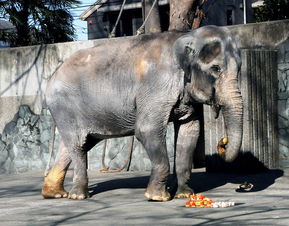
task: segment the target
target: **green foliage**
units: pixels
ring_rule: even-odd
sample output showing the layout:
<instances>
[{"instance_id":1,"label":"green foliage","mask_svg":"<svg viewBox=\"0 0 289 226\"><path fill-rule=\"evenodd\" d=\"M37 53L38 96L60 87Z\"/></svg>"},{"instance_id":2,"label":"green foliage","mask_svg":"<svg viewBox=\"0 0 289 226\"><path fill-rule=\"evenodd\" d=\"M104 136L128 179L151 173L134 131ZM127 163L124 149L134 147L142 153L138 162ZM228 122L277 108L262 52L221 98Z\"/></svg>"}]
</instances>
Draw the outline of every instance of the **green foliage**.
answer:
<instances>
[{"instance_id":1,"label":"green foliage","mask_svg":"<svg viewBox=\"0 0 289 226\"><path fill-rule=\"evenodd\" d=\"M264 5L260 7L259 7L255 10L255 14L256 22L269 21L276 20L289 19L289 0L264 0Z\"/></svg>"},{"instance_id":2,"label":"green foliage","mask_svg":"<svg viewBox=\"0 0 289 226\"><path fill-rule=\"evenodd\" d=\"M0 36L1 40L8 42L12 46L22 46L38 44L45 44L69 41L73 40L74 34L74 29L72 25L73 18L69 11L69 8L76 4L80 4L78 0L4 0L0 0L0 17L3 17L7 19L15 26L16 30L14 32L8 31L10 32L1 31Z\"/></svg>"}]
</instances>

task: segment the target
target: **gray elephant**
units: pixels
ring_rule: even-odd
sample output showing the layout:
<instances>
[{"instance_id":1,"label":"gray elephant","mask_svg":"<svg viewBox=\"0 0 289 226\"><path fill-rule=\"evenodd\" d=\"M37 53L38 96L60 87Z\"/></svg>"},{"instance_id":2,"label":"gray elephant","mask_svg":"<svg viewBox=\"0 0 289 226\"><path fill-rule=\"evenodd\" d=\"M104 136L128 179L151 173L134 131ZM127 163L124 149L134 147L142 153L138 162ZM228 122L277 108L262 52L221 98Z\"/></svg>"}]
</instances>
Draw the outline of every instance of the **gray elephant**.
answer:
<instances>
[{"instance_id":1,"label":"gray elephant","mask_svg":"<svg viewBox=\"0 0 289 226\"><path fill-rule=\"evenodd\" d=\"M229 141L223 158L227 161L233 161L236 157L240 148L242 137L242 123L243 107L241 94L238 87L237 75L240 69L241 62L237 47L228 30L214 26L207 26L185 33L178 32L144 35L128 39L116 39L92 48L81 50L72 55L56 72L48 83L46 94L46 101L56 124L65 146L59 154L52 169L45 178L41 194L46 198L54 198L67 197L73 199L83 199L88 197L88 182L86 160L88 151L102 139L125 136L135 135L145 148L152 164L151 175L145 194L149 200L166 201L172 199L166 187L168 177L170 172L166 144L166 134L167 126L170 121L174 122L176 135L175 142L176 151L175 162L175 174L177 181L176 198L188 197L194 191L187 185L191 174L193 153L199 136L200 122L196 107L201 104L212 105L217 113L221 107L225 121L226 130ZM72 161L74 169L73 184L69 193L65 191L63 185L66 172Z\"/></svg>"}]
</instances>

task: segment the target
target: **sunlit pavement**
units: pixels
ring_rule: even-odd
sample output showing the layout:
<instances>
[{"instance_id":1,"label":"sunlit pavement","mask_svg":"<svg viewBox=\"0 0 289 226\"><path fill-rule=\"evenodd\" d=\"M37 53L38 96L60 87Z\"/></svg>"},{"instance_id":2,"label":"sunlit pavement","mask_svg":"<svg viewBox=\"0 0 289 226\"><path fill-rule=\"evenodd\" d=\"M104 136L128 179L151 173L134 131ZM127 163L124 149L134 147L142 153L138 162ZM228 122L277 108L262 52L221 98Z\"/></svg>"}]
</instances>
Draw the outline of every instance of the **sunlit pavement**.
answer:
<instances>
[{"instance_id":1,"label":"sunlit pavement","mask_svg":"<svg viewBox=\"0 0 289 226\"><path fill-rule=\"evenodd\" d=\"M85 200L51 199L43 199L40 193L43 179L43 172L32 172L15 175L0 175L0 225L235 225L289 225L289 168L282 170L272 170L258 174L232 174L206 173L204 169L194 170L191 182L196 193L201 193L215 201L230 201L235 202L235 206L226 208L185 208L186 199L176 199L166 202L148 202L144 196L145 188L149 178L149 172L100 173L96 171L89 171L89 187L92 197ZM245 182L251 183L255 186L248 191L238 189L240 184ZM67 189L71 186L71 171L66 181Z\"/></svg>"}]
</instances>

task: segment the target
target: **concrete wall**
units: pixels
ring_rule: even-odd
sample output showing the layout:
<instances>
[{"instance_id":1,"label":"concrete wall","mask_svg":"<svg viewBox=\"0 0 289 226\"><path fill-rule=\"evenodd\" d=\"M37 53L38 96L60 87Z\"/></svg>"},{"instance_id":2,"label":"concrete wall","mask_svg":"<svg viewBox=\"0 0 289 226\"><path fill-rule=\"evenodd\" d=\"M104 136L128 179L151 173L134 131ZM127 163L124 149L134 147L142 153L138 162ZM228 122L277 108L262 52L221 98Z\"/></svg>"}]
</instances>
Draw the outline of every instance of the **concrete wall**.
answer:
<instances>
[{"instance_id":1,"label":"concrete wall","mask_svg":"<svg viewBox=\"0 0 289 226\"><path fill-rule=\"evenodd\" d=\"M28 170L43 169L47 162L48 150L48 141L50 138L50 118L49 113L45 109L44 92L47 81L59 65L74 52L80 49L86 48L107 41L103 39L78 42L74 42L49 45L4 49L0 50L0 165L0 173L23 172ZM230 28L236 37L238 44L241 48L259 47L271 49L281 47L280 54L286 58L280 56L280 67L289 64L288 44L280 45L289 39L289 21L283 21L266 23L232 26ZM126 158L125 150L130 138L122 138L119 140L112 140L108 142L109 151L106 158L106 163L110 162L111 168L118 168ZM146 170L150 168L150 164L146 154L139 143L134 142L135 149L130 167L133 170ZM93 169L97 169L101 168L101 156L103 148L103 142L95 147L99 151L92 151L89 155L89 167ZM287 88L280 92L283 98L280 103L284 107L284 100L283 96L289 95L288 85L288 74L286 70L285 77L283 71L278 78L284 78L284 82L280 80L279 84L285 82ZM288 131L288 97L281 117L285 116L283 130ZM285 144L282 150L284 162L288 161L288 157L289 149L285 137L279 141ZM173 151L172 128L168 139L169 147L169 154L172 160ZM56 148L58 147L59 136L57 137ZM115 161L119 158L119 162Z\"/></svg>"},{"instance_id":2,"label":"concrete wall","mask_svg":"<svg viewBox=\"0 0 289 226\"><path fill-rule=\"evenodd\" d=\"M278 83L279 81L278 88L278 110L279 116L278 120L279 134L280 165L284 167L289 167L289 40L288 40L279 45L280 50L278 56Z\"/></svg>"}]
</instances>

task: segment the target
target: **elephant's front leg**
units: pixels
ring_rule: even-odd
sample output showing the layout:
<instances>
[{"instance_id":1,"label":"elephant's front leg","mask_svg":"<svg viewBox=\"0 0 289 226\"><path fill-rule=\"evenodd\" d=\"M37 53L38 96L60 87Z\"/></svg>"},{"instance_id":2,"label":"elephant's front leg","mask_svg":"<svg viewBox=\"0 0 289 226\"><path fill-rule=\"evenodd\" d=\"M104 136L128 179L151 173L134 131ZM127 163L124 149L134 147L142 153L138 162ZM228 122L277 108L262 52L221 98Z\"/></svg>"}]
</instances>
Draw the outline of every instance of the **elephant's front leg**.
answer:
<instances>
[{"instance_id":1,"label":"elephant's front leg","mask_svg":"<svg viewBox=\"0 0 289 226\"><path fill-rule=\"evenodd\" d=\"M175 167L177 180L177 191L174 198L186 198L193 193L193 190L189 187L188 183L190 179L191 175L192 166L193 158L194 151L196 147L199 135L200 128L200 124L199 120L192 120L192 121L182 124L175 123L175 127L176 139L175 141L176 153Z\"/></svg>"},{"instance_id":2,"label":"elephant's front leg","mask_svg":"<svg viewBox=\"0 0 289 226\"><path fill-rule=\"evenodd\" d=\"M149 183L146 190L145 195L149 200L162 201L166 201L170 200L170 195L166 188L169 174L169 161L166 148L165 135L161 131L153 129L147 128L149 126L143 126L137 131L136 136L143 145L147 152L152 164L151 174L150 178Z\"/></svg>"}]
</instances>

